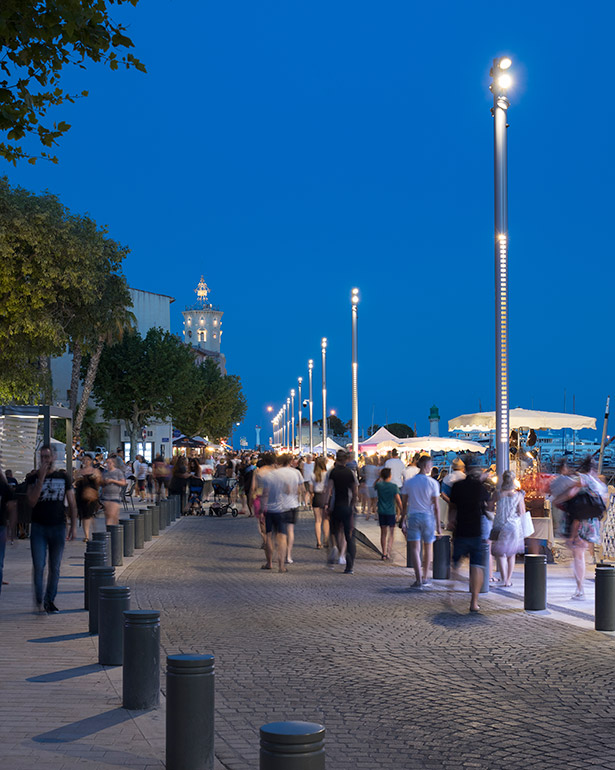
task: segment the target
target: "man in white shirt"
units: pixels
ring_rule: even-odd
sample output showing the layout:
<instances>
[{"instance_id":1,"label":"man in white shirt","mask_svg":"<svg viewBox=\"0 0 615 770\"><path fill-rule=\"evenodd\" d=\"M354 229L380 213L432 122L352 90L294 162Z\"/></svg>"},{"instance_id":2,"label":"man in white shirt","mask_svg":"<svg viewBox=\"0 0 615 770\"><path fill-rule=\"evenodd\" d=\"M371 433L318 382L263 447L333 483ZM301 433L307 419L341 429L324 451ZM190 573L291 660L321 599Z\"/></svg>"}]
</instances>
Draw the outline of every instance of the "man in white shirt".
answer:
<instances>
[{"instance_id":1,"label":"man in white shirt","mask_svg":"<svg viewBox=\"0 0 615 770\"><path fill-rule=\"evenodd\" d=\"M430 456L425 455L420 458L418 462L419 473L405 482L402 488L402 493L406 502L405 509L402 520L402 528L407 537L411 552L411 560L416 580L412 587L421 588L429 585L428 576L428 571L433 555L433 543L436 539L436 535L441 533L439 510L440 489L438 484L430 475L433 464ZM423 545L423 559L421 564L421 541Z\"/></svg>"},{"instance_id":2,"label":"man in white shirt","mask_svg":"<svg viewBox=\"0 0 615 770\"><path fill-rule=\"evenodd\" d=\"M397 450L393 449L390 458L385 463L385 467L390 468L391 472L391 482L397 485L398 489L401 490L403 483L403 475L406 467L402 460L398 456Z\"/></svg>"},{"instance_id":3,"label":"man in white shirt","mask_svg":"<svg viewBox=\"0 0 615 770\"><path fill-rule=\"evenodd\" d=\"M308 507L311 507L314 475L314 459L312 455L308 453L303 464L303 475L305 491L305 501Z\"/></svg>"}]
</instances>

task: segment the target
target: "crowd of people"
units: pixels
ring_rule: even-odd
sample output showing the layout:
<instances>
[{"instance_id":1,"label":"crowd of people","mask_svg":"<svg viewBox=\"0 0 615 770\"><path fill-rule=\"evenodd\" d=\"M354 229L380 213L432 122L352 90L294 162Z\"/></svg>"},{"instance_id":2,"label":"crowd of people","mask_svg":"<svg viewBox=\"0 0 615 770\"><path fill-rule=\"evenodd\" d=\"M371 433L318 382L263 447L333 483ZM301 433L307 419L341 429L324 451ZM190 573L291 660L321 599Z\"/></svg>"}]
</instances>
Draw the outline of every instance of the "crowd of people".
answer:
<instances>
[{"instance_id":1,"label":"crowd of people","mask_svg":"<svg viewBox=\"0 0 615 770\"><path fill-rule=\"evenodd\" d=\"M356 516L377 517L380 528L381 560L391 560L395 528L400 527L407 539L414 575L413 589L429 588L435 539L446 529L453 534L453 569L465 556L470 560L470 611L479 612L478 598L486 569L492 581L510 587L517 554L524 553L525 539L533 533L532 521L514 473L506 471L498 485L492 469L481 468L472 456L456 459L445 471L434 466L431 456L417 454L407 465L394 450L386 457L365 457L358 464L352 453L340 449L334 457L249 452L187 457L180 454L169 460L159 456L150 464L139 454L132 463L124 461L120 449L106 458L80 453L75 459L74 484L65 470L55 468L52 448L42 446L38 466L21 484L32 513L29 528L33 566L35 601L39 611L53 612L64 541L76 538L78 522L82 525L84 542L89 539L93 517L103 511L106 524L117 524L123 495L131 493L145 503L178 494L184 514L197 512L221 488L245 514L256 519L265 557L261 569L286 572L293 563L294 529L301 509L313 512L315 549L326 549L328 566L343 565L345 575L354 573L356 554L354 531ZM572 599L584 599L585 553L600 540L600 521L607 507L607 489L592 458L586 458L576 472L563 461L550 487L552 502L563 512L562 531L571 550L576 587ZM0 579L7 537L17 536L16 480L10 470L0 472ZM47 555L49 559L47 587L43 589L43 576Z\"/></svg>"}]
</instances>

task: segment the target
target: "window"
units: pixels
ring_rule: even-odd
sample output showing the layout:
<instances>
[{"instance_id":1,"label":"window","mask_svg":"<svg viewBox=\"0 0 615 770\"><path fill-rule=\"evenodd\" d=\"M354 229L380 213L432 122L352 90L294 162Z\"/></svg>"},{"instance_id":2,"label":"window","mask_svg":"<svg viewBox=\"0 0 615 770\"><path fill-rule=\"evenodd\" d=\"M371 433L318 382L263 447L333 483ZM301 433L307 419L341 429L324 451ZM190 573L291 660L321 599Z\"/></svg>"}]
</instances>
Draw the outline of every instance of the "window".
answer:
<instances>
[{"instance_id":1,"label":"window","mask_svg":"<svg viewBox=\"0 0 615 770\"><path fill-rule=\"evenodd\" d=\"M190 326L191 322L191 317L188 317L187 320L187 321Z\"/></svg>"},{"instance_id":2,"label":"window","mask_svg":"<svg viewBox=\"0 0 615 770\"><path fill-rule=\"evenodd\" d=\"M207 331L205 330L199 330L198 333L198 341L201 342L206 342L207 340Z\"/></svg>"},{"instance_id":3,"label":"window","mask_svg":"<svg viewBox=\"0 0 615 770\"><path fill-rule=\"evenodd\" d=\"M216 320L215 318L213 322L214 326L217 326L218 324L217 318Z\"/></svg>"},{"instance_id":4,"label":"window","mask_svg":"<svg viewBox=\"0 0 615 770\"><path fill-rule=\"evenodd\" d=\"M202 316L200 319L200 324L202 325L204 324L204 320Z\"/></svg>"}]
</instances>

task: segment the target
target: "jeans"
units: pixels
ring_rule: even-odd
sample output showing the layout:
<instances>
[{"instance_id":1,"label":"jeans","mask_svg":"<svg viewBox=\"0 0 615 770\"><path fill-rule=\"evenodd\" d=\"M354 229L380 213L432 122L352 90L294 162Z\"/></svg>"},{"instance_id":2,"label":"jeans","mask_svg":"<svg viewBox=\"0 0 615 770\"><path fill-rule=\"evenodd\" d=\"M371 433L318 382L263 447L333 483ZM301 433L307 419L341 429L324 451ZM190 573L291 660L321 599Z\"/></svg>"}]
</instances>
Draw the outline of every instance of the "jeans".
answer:
<instances>
[{"instance_id":1,"label":"jeans","mask_svg":"<svg viewBox=\"0 0 615 770\"><path fill-rule=\"evenodd\" d=\"M1 594L3 572L3 568L5 555L7 536L7 527L3 524L0 528L0 592Z\"/></svg>"},{"instance_id":2,"label":"jeans","mask_svg":"<svg viewBox=\"0 0 615 770\"><path fill-rule=\"evenodd\" d=\"M340 506L333 509L330 514L330 522L331 530L336 538L339 528L343 526L347 548L346 557L346 570L349 571L353 569L356 552L356 548L354 536L353 517L353 512L351 506Z\"/></svg>"},{"instance_id":3,"label":"jeans","mask_svg":"<svg viewBox=\"0 0 615 770\"><path fill-rule=\"evenodd\" d=\"M33 566L33 573L35 597L37 603L53 602L56 596L60 572L60 568L66 537L66 525L62 524L48 526L33 522L31 526L30 541ZM43 578L47 554L49 549L49 566L46 590L43 597Z\"/></svg>"}]
</instances>

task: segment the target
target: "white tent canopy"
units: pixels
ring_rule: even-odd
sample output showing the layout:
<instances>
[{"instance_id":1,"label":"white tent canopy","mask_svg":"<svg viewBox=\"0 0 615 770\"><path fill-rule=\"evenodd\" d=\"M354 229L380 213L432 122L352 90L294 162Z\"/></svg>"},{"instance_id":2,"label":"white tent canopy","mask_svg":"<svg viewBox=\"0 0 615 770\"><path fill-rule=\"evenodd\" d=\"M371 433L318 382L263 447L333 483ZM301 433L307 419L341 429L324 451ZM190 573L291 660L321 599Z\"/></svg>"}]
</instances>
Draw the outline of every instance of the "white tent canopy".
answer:
<instances>
[{"instance_id":1,"label":"white tent canopy","mask_svg":"<svg viewBox=\"0 0 615 770\"><path fill-rule=\"evenodd\" d=\"M398 440L403 449L415 451L438 452L475 452L484 453L487 447L477 442L458 439L450 437L424 436L426 437L415 437Z\"/></svg>"},{"instance_id":2,"label":"white tent canopy","mask_svg":"<svg viewBox=\"0 0 615 770\"><path fill-rule=\"evenodd\" d=\"M557 430L564 429L580 430L585 428L596 429L596 418L573 414L530 410L519 408L509 410L509 423L511 429ZM495 430L495 411L461 415L449 421L449 431L486 431Z\"/></svg>"},{"instance_id":3,"label":"white tent canopy","mask_svg":"<svg viewBox=\"0 0 615 770\"><path fill-rule=\"evenodd\" d=\"M336 452L339 450L344 448L338 444L329 437L327 435L327 452ZM318 453L322 452L323 447L323 443L321 442L316 446L314 448L314 452Z\"/></svg>"},{"instance_id":4,"label":"white tent canopy","mask_svg":"<svg viewBox=\"0 0 615 770\"><path fill-rule=\"evenodd\" d=\"M385 428L381 427L369 438L362 442L359 447L361 451L365 448L376 448L377 445L385 441L391 441L399 443L401 439L393 434Z\"/></svg>"}]
</instances>

